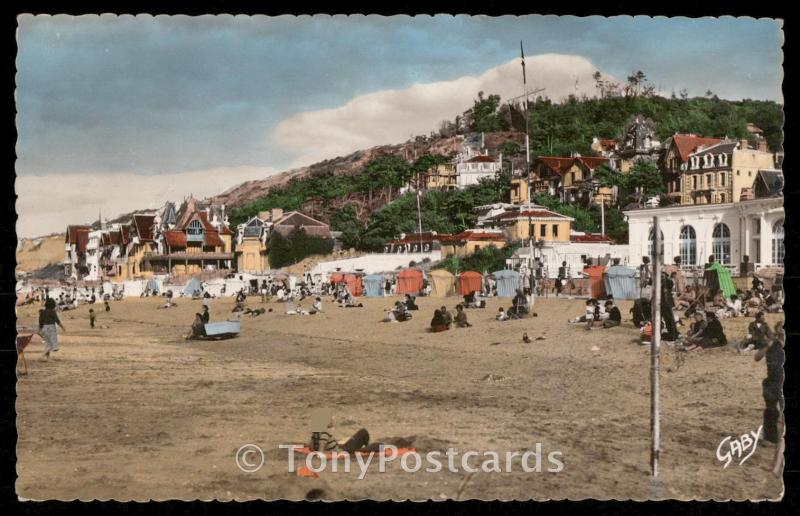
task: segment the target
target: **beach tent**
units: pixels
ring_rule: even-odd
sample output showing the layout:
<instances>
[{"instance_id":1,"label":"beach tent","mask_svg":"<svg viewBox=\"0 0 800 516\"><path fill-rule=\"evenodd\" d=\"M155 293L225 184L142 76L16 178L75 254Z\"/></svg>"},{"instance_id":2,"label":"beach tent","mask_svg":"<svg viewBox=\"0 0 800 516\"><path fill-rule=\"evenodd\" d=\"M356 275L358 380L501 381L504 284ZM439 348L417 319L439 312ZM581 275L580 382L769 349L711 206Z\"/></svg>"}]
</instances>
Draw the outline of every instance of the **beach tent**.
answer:
<instances>
[{"instance_id":1,"label":"beach tent","mask_svg":"<svg viewBox=\"0 0 800 516\"><path fill-rule=\"evenodd\" d=\"M345 274L340 272L332 272L329 277L329 280L332 285L336 285L343 281L345 276Z\"/></svg>"},{"instance_id":2,"label":"beach tent","mask_svg":"<svg viewBox=\"0 0 800 516\"><path fill-rule=\"evenodd\" d=\"M155 278L151 278L147 283L147 284L146 288L149 289L151 294L158 294L162 291L158 283Z\"/></svg>"},{"instance_id":3,"label":"beach tent","mask_svg":"<svg viewBox=\"0 0 800 516\"><path fill-rule=\"evenodd\" d=\"M629 267L619 265L615 265L606 270L604 280L606 293L610 294L616 299L634 299L638 298L638 282L636 278L636 269Z\"/></svg>"},{"instance_id":4,"label":"beach tent","mask_svg":"<svg viewBox=\"0 0 800 516\"><path fill-rule=\"evenodd\" d=\"M194 295L196 291L202 293L203 289L202 285L199 279L193 278L187 282L182 291L183 296L190 297Z\"/></svg>"},{"instance_id":5,"label":"beach tent","mask_svg":"<svg viewBox=\"0 0 800 516\"><path fill-rule=\"evenodd\" d=\"M383 297L384 293L384 285L385 281L383 275L374 274L365 276L362 280L365 292L364 295L368 297Z\"/></svg>"},{"instance_id":6,"label":"beach tent","mask_svg":"<svg viewBox=\"0 0 800 516\"><path fill-rule=\"evenodd\" d=\"M583 271L585 274L589 276L590 284L590 296L596 299L602 297L606 292L603 277L606 267L601 265L593 266L585 267Z\"/></svg>"},{"instance_id":7,"label":"beach tent","mask_svg":"<svg viewBox=\"0 0 800 516\"><path fill-rule=\"evenodd\" d=\"M455 278L453 274L444 269L437 269L428 273L429 281L431 285L431 296L436 297L445 297L455 295Z\"/></svg>"},{"instance_id":8,"label":"beach tent","mask_svg":"<svg viewBox=\"0 0 800 516\"><path fill-rule=\"evenodd\" d=\"M731 274L728 270L718 262L714 262L711 266L705 269L704 278L706 281L706 287L713 292L719 290L723 292L725 299L729 299L731 295L735 295L736 291Z\"/></svg>"},{"instance_id":9,"label":"beach tent","mask_svg":"<svg viewBox=\"0 0 800 516\"><path fill-rule=\"evenodd\" d=\"M345 274L343 278L351 295L355 297L362 296L364 291L363 284L361 279L358 275L352 274Z\"/></svg>"},{"instance_id":10,"label":"beach tent","mask_svg":"<svg viewBox=\"0 0 800 516\"><path fill-rule=\"evenodd\" d=\"M465 271L458 277L458 287L460 295L468 295L473 292L481 293L483 284L483 277L480 273L473 271Z\"/></svg>"},{"instance_id":11,"label":"beach tent","mask_svg":"<svg viewBox=\"0 0 800 516\"><path fill-rule=\"evenodd\" d=\"M397 276L397 288L396 293L400 295L409 294L417 295L422 290L423 284L423 275L421 270L408 268L401 271Z\"/></svg>"},{"instance_id":12,"label":"beach tent","mask_svg":"<svg viewBox=\"0 0 800 516\"><path fill-rule=\"evenodd\" d=\"M521 288L520 281L520 275L518 272L511 270L500 270L493 273L496 283L497 297L515 297L517 289Z\"/></svg>"}]
</instances>

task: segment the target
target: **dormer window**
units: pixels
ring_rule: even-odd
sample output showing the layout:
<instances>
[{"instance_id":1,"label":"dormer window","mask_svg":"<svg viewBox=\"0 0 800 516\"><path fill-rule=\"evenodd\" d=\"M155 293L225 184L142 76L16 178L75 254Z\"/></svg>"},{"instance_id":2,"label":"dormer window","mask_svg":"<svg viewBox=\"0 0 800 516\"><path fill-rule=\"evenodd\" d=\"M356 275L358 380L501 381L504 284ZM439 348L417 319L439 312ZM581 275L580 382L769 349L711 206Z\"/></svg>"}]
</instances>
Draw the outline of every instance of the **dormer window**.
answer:
<instances>
[{"instance_id":1,"label":"dormer window","mask_svg":"<svg viewBox=\"0 0 800 516\"><path fill-rule=\"evenodd\" d=\"M727 166L728 162L728 155L723 153L718 156L718 162L719 166Z\"/></svg>"},{"instance_id":2,"label":"dormer window","mask_svg":"<svg viewBox=\"0 0 800 516\"><path fill-rule=\"evenodd\" d=\"M707 153L704 157L704 168L708 168L713 166L713 155Z\"/></svg>"},{"instance_id":3,"label":"dormer window","mask_svg":"<svg viewBox=\"0 0 800 516\"><path fill-rule=\"evenodd\" d=\"M691 159L691 168L694 169L700 168L699 167L699 157L695 156L694 155Z\"/></svg>"},{"instance_id":4,"label":"dormer window","mask_svg":"<svg viewBox=\"0 0 800 516\"><path fill-rule=\"evenodd\" d=\"M193 220L189 225L186 230L188 235L203 235L203 226L201 222L197 220Z\"/></svg>"}]
</instances>

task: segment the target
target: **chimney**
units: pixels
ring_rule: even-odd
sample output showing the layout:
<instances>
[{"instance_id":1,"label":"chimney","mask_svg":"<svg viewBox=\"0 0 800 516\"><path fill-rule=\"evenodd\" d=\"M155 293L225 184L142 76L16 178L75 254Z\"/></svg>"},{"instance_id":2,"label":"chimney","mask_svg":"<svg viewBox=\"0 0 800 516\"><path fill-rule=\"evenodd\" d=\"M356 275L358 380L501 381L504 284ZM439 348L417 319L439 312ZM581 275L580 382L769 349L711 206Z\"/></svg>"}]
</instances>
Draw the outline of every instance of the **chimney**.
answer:
<instances>
[{"instance_id":1,"label":"chimney","mask_svg":"<svg viewBox=\"0 0 800 516\"><path fill-rule=\"evenodd\" d=\"M757 149L762 152L769 152L767 142L765 138L760 138L758 141Z\"/></svg>"},{"instance_id":2,"label":"chimney","mask_svg":"<svg viewBox=\"0 0 800 516\"><path fill-rule=\"evenodd\" d=\"M749 143L747 139L741 139L740 142L740 150L748 150L749 148Z\"/></svg>"},{"instance_id":3,"label":"chimney","mask_svg":"<svg viewBox=\"0 0 800 516\"><path fill-rule=\"evenodd\" d=\"M271 211L271 217L273 222L274 222L283 217L283 209L281 208L273 208Z\"/></svg>"}]
</instances>

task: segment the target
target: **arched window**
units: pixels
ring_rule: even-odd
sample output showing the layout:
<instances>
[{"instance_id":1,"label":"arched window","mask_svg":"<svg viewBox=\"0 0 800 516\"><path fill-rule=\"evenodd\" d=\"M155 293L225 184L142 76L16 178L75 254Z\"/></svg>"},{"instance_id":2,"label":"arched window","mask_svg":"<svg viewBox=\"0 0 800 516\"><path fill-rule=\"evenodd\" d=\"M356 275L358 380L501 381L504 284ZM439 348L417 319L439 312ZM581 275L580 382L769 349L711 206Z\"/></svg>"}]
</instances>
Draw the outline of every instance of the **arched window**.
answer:
<instances>
[{"instance_id":1,"label":"arched window","mask_svg":"<svg viewBox=\"0 0 800 516\"><path fill-rule=\"evenodd\" d=\"M202 223L198 220L193 220L189 225L187 229L187 234L194 235L201 235L203 232L203 227Z\"/></svg>"},{"instance_id":2,"label":"arched window","mask_svg":"<svg viewBox=\"0 0 800 516\"><path fill-rule=\"evenodd\" d=\"M679 247L680 256L683 264L688 265L696 265L697 261L697 248L696 233L693 227L688 225L682 227L680 232Z\"/></svg>"},{"instance_id":3,"label":"arched window","mask_svg":"<svg viewBox=\"0 0 800 516\"><path fill-rule=\"evenodd\" d=\"M712 253L716 261L722 264L729 265L731 260L730 253L731 246L730 231L729 227L723 223L719 223L714 226L712 237Z\"/></svg>"},{"instance_id":4,"label":"arched window","mask_svg":"<svg viewBox=\"0 0 800 516\"><path fill-rule=\"evenodd\" d=\"M647 250L648 256L652 259L654 248L654 231L651 226L649 233L648 240L648 252ZM664 240L664 236L663 231L660 231L660 239L663 247Z\"/></svg>"},{"instance_id":5,"label":"arched window","mask_svg":"<svg viewBox=\"0 0 800 516\"><path fill-rule=\"evenodd\" d=\"M772 260L773 264L783 264L785 256L784 239L784 220L782 219L773 224L772 247Z\"/></svg>"}]
</instances>

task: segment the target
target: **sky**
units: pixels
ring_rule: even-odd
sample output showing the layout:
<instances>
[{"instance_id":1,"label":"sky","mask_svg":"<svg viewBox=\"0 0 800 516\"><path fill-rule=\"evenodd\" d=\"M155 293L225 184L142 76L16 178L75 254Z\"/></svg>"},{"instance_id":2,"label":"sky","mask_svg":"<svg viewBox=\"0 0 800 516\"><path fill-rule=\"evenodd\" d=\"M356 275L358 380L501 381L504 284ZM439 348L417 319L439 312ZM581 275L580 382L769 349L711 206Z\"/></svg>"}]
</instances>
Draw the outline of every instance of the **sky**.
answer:
<instances>
[{"instance_id":1,"label":"sky","mask_svg":"<svg viewBox=\"0 0 800 516\"><path fill-rule=\"evenodd\" d=\"M663 93L687 89L690 95L702 95L709 89L723 98L781 100L783 30L778 20L743 18L556 17L350 16L253 17L239 16L22 16L18 18L17 92L17 152L18 236L30 237L64 230L66 224L96 220L98 211L109 217L138 208L153 208L191 193L198 197L215 194L240 183L375 145L399 143L416 134L425 134L470 107L478 91L501 94L504 99L520 94L519 42L524 42L529 84L557 100L573 92L594 94L593 71L622 80L638 69Z\"/></svg>"}]
</instances>

